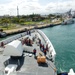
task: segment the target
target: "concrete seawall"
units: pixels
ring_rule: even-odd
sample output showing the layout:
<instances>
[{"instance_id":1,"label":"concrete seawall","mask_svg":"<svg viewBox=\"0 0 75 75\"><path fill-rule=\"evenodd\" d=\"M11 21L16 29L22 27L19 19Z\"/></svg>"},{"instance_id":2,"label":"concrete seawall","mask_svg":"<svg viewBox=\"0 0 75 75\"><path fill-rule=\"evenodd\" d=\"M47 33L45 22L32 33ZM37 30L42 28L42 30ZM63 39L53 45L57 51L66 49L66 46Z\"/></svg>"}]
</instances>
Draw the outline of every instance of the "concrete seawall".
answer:
<instances>
[{"instance_id":1,"label":"concrete seawall","mask_svg":"<svg viewBox=\"0 0 75 75\"><path fill-rule=\"evenodd\" d=\"M15 34L24 32L28 30L36 29L40 29L50 27L56 26L62 24L60 23L56 24L46 24L33 26L29 26L27 27L25 26L21 28L11 30L7 30L5 31L7 34L7 36Z\"/></svg>"}]
</instances>

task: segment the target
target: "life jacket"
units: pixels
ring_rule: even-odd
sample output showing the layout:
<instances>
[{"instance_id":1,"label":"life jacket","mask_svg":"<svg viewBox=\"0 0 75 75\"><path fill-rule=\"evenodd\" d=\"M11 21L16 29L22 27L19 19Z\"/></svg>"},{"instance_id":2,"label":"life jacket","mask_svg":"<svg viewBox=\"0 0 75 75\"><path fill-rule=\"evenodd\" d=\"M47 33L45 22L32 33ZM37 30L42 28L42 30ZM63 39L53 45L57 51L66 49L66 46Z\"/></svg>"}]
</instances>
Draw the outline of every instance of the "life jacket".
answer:
<instances>
[{"instance_id":1,"label":"life jacket","mask_svg":"<svg viewBox=\"0 0 75 75\"><path fill-rule=\"evenodd\" d=\"M2 43L1 41L1 47L5 46L4 45L3 41Z\"/></svg>"},{"instance_id":2,"label":"life jacket","mask_svg":"<svg viewBox=\"0 0 75 75\"><path fill-rule=\"evenodd\" d=\"M46 49L43 51L46 52Z\"/></svg>"},{"instance_id":3,"label":"life jacket","mask_svg":"<svg viewBox=\"0 0 75 75\"><path fill-rule=\"evenodd\" d=\"M36 50L34 48L33 52L36 53Z\"/></svg>"},{"instance_id":4,"label":"life jacket","mask_svg":"<svg viewBox=\"0 0 75 75\"><path fill-rule=\"evenodd\" d=\"M42 44L40 44L40 47L42 47Z\"/></svg>"},{"instance_id":5,"label":"life jacket","mask_svg":"<svg viewBox=\"0 0 75 75\"><path fill-rule=\"evenodd\" d=\"M48 45L47 43L46 48L48 51Z\"/></svg>"}]
</instances>

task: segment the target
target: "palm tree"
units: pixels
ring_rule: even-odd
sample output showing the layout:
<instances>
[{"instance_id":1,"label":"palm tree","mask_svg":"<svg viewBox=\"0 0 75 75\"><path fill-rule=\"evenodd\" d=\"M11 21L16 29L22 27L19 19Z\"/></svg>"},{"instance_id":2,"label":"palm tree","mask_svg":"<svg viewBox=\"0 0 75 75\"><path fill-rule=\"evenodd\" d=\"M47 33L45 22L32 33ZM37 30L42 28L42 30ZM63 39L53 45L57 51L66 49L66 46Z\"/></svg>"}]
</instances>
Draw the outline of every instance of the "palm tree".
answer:
<instances>
[{"instance_id":1,"label":"palm tree","mask_svg":"<svg viewBox=\"0 0 75 75\"><path fill-rule=\"evenodd\" d=\"M10 20L6 18L2 18L1 20L1 24L5 25L8 30L8 23L10 23Z\"/></svg>"}]
</instances>

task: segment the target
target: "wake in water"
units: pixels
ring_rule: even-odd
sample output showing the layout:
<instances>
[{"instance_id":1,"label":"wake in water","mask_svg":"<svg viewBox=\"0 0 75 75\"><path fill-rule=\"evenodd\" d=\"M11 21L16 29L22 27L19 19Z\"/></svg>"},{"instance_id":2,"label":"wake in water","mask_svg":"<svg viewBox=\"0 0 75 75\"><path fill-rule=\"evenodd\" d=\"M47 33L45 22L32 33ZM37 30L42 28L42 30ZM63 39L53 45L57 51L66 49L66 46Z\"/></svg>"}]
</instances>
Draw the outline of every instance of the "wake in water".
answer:
<instances>
[{"instance_id":1,"label":"wake in water","mask_svg":"<svg viewBox=\"0 0 75 75\"><path fill-rule=\"evenodd\" d=\"M61 68L60 69L60 73L67 72L67 71Z\"/></svg>"},{"instance_id":2,"label":"wake in water","mask_svg":"<svg viewBox=\"0 0 75 75\"><path fill-rule=\"evenodd\" d=\"M67 70L65 68L65 61L63 59L63 61L59 63L58 61L56 64L56 66L59 74L60 73L67 72Z\"/></svg>"}]
</instances>

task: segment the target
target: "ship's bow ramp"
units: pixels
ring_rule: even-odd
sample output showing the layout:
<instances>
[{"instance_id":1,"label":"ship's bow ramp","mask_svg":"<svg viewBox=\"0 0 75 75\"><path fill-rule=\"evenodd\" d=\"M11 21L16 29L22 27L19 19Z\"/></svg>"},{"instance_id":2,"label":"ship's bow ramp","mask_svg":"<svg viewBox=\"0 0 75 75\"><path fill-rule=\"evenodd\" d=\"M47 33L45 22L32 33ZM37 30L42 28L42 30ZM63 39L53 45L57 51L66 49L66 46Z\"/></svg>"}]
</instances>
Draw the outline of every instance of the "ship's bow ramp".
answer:
<instances>
[{"instance_id":1,"label":"ship's bow ramp","mask_svg":"<svg viewBox=\"0 0 75 75\"><path fill-rule=\"evenodd\" d=\"M5 46L3 54L5 55L12 56L22 56L23 50L22 44L21 41L17 40L15 40L9 43Z\"/></svg>"}]
</instances>

